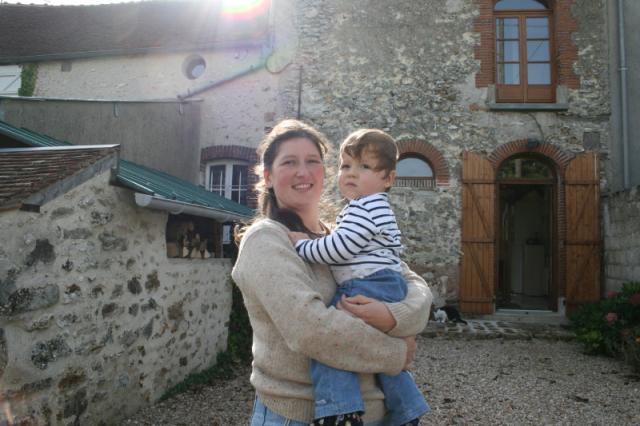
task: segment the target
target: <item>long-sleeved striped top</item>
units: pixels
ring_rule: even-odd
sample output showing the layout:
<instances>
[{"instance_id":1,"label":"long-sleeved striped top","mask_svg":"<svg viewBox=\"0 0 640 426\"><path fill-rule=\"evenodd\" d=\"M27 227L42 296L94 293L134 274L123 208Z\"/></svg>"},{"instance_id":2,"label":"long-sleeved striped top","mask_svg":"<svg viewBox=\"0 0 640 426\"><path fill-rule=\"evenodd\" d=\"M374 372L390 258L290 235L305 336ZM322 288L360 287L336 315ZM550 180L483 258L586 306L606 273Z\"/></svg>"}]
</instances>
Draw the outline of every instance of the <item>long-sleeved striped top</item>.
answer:
<instances>
[{"instance_id":1,"label":"long-sleeved striped top","mask_svg":"<svg viewBox=\"0 0 640 426\"><path fill-rule=\"evenodd\" d=\"M389 269L400 271L400 255L402 251L401 233L397 225L395 216L390 206L387 193L377 193L350 201L337 217L337 228L329 235L321 238L300 240L296 244L296 249L299 255L308 262L326 264L330 266L338 284L354 278L362 278L382 269Z\"/></svg>"}]
</instances>

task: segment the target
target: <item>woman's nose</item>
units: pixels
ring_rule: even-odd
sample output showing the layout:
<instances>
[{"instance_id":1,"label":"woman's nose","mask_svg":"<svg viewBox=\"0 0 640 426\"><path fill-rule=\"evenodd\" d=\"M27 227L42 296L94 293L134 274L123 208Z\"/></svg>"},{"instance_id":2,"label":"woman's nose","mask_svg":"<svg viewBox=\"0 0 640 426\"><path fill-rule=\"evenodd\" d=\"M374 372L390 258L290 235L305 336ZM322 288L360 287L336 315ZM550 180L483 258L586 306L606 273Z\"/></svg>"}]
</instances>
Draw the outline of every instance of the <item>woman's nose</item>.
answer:
<instances>
[{"instance_id":1,"label":"woman's nose","mask_svg":"<svg viewBox=\"0 0 640 426\"><path fill-rule=\"evenodd\" d=\"M296 175L299 176L303 176L307 175L309 171L308 170L307 166L303 164L301 164L296 170Z\"/></svg>"}]
</instances>

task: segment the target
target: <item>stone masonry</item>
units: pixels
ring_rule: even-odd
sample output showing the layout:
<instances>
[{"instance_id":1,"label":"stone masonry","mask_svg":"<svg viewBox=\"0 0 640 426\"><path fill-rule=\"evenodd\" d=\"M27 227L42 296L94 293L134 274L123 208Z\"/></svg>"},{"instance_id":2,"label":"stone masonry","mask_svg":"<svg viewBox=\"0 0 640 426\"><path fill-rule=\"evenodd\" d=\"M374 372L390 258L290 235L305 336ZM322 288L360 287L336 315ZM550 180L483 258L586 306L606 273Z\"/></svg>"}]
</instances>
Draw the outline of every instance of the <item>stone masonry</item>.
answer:
<instances>
[{"instance_id":1,"label":"stone masonry","mask_svg":"<svg viewBox=\"0 0 640 426\"><path fill-rule=\"evenodd\" d=\"M605 231L605 253L604 264L607 289L613 291L619 291L623 283L633 281L640 282L640 220L640 187L635 187L628 191L617 192L610 195L605 202L603 219Z\"/></svg>"},{"instance_id":2,"label":"stone masonry","mask_svg":"<svg viewBox=\"0 0 640 426\"><path fill-rule=\"evenodd\" d=\"M186 375L213 365L218 352L225 349L231 298L228 276L231 265L228 259L187 260L167 259L165 239L166 213L136 207L131 191L109 185L109 171L93 178L43 206L40 212L8 211L0 213L0 231L3 241L0 251L0 399L9 424L112 424L159 398L165 390L183 380Z\"/></svg>"}]
</instances>

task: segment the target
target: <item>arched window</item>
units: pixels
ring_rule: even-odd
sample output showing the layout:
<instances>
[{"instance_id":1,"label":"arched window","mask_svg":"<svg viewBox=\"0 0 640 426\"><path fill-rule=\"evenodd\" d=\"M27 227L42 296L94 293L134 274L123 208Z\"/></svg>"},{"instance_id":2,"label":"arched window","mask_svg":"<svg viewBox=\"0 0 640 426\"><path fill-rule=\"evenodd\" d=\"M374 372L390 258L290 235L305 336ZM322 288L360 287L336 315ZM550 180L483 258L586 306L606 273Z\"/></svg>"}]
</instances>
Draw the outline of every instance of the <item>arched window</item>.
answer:
<instances>
[{"instance_id":1,"label":"arched window","mask_svg":"<svg viewBox=\"0 0 640 426\"><path fill-rule=\"evenodd\" d=\"M417 155L408 155L400 158L397 163L396 170L397 177L395 186L400 187L425 188L432 189L436 186L432 167L425 159Z\"/></svg>"},{"instance_id":2,"label":"arched window","mask_svg":"<svg viewBox=\"0 0 640 426\"><path fill-rule=\"evenodd\" d=\"M503 102L530 103L555 101L555 87L552 20L552 12L546 1L536 0L500 0L494 6L495 26L496 60L496 102Z\"/></svg>"}]
</instances>

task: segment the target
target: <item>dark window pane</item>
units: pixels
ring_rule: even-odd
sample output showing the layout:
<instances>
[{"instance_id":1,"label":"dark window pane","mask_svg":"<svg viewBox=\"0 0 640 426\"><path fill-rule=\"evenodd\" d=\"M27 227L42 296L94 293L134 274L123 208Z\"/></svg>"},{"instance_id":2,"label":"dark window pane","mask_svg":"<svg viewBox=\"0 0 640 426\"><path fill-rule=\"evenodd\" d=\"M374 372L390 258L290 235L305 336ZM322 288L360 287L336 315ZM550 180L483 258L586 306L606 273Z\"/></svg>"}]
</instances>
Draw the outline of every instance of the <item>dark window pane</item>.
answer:
<instances>
[{"instance_id":1,"label":"dark window pane","mask_svg":"<svg viewBox=\"0 0 640 426\"><path fill-rule=\"evenodd\" d=\"M550 64L546 63L541 64L528 64L528 83L532 85L547 85L551 84L551 79Z\"/></svg>"},{"instance_id":2,"label":"dark window pane","mask_svg":"<svg viewBox=\"0 0 640 426\"><path fill-rule=\"evenodd\" d=\"M498 39L519 39L518 22L518 18L497 18L496 21L496 35Z\"/></svg>"},{"instance_id":3,"label":"dark window pane","mask_svg":"<svg viewBox=\"0 0 640 426\"><path fill-rule=\"evenodd\" d=\"M498 177L503 178L526 178L531 179L552 178L553 176L551 169L545 164L537 160L529 158L517 158L506 161L500 168L498 173Z\"/></svg>"},{"instance_id":4,"label":"dark window pane","mask_svg":"<svg viewBox=\"0 0 640 426\"><path fill-rule=\"evenodd\" d=\"M527 59L529 62L536 61L550 61L549 48L549 42L547 41L535 40L537 41L527 41Z\"/></svg>"},{"instance_id":5,"label":"dark window pane","mask_svg":"<svg viewBox=\"0 0 640 426\"><path fill-rule=\"evenodd\" d=\"M432 177L433 173L431 168L429 164L425 161L419 158L411 157L407 157L409 158L404 158L398 161L396 168L397 176L400 177Z\"/></svg>"},{"instance_id":6,"label":"dark window pane","mask_svg":"<svg viewBox=\"0 0 640 426\"><path fill-rule=\"evenodd\" d=\"M526 27L527 39L549 39L548 22L548 18L544 17L545 18L526 18Z\"/></svg>"},{"instance_id":7,"label":"dark window pane","mask_svg":"<svg viewBox=\"0 0 640 426\"><path fill-rule=\"evenodd\" d=\"M546 2L533 0L501 0L495 5L494 10L498 11L503 10L546 10Z\"/></svg>"},{"instance_id":8,"label":"dark window pane","mask_svg":"<svg viewBox=\"0 0 640 426\"><path fill-rule=\"evenodd\" d=\"M520 84L519 68L519 64L497 64L498 76L498 84Z\"/></svg>"},{"instance_id":9,"label":"dark window pane","mask_svg":"<svg viewBox=\"0 0 640 426\"><path fill-rule=\"evenodd\" d=\"M248 186L247 182L248 176L248 166L244 165L233 165L232 177L231 198L232 200L242 204L246 205L247 201L247 194Z\"/></svg>"},{"instance_id":10,"label":"dark window pane","mask_svg":"<svg viewBox=\"0 0 640 426\"><path fill-rule=\"evenodd\" d=\"M215 166L210 166L209 183L209 190L220 195L225 196L225 165L217 165Z\"/></svg>"},{"instance_id":11,"label":"dark window pane","mask_svg":"<svg viewBox=\"0 0 640 426\"><path fill-rule=\"evenodd\" d=\"M498 41L496 49L498 62L519 62L519 43L516 41Z\"/></svg>"}]
</instances>

